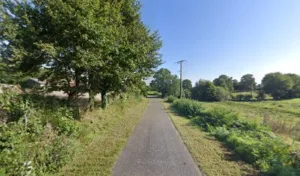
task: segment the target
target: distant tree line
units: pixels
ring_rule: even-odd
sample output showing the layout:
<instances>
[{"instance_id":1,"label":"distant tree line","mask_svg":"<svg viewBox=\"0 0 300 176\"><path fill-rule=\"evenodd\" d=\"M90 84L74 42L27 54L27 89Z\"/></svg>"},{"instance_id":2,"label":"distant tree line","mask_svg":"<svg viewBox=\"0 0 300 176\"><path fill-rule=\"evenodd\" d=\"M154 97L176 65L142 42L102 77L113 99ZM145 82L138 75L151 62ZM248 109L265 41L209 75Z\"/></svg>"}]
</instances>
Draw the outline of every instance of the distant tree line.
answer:
<instances>
[{"instance_id":1,"label":"distant tree line","mask_svg":"<svg viewBox=\"0 0 300 176\"><path fill-rule=\"evenodd\" d=\"M68 94L70 102L77 102L78 95L83 92L88 92L90 96L89 104L92 109L94 98L97 93L101 93L104 107L106 104L106 93L111 92L118 93L130 88L135 89L140 89L146 86L143 79L153 74L153 69L161 64L161 56L158 52L161 47L162 43L157 32L152 32L142 23L140 12L141 4L136 0L121 0L117 1L101 0L68 0L64 1L60 0L36 0L14 1L6 0L0 2L0 79L1 82L12 83L17 83L22 77L27 76L38 77L39 79L46 80L50 91L57 90L61 90ZM75 82L74 87L69 83Z\"/></svg>"},{"instance_id":2,"label":"distant tree line","mask_svg":"<svg viewBox=\"0 0 300 176\"><path fill-rule=\"evenodd\" d=\"M193 99L201 101L224 101L233 99L232 92L249 92L249 94L243 96L242 100L250 100L254 98L258 100L264 100L267 94L271 95L275 100L284 99L296 98L300 98L300 76L296 74L284 74L277 72L275 73L270 73L264 76L262 83L258 85L253 75L249 74L243 75L239 81L230 77L226 75L221 75L217 78L212 81L204 80L200 79L193 88L191 81L187 79L183 80L182 86L184 93L184 97ZM163 97L170 95L178 97L179 93L180 84L177 76L171 74L169 70L162 68L155 73L153 77L155 79L151 82L150 86L152 89L162 93ZM254 91L258 97L253 96Z\"/></svg>"}]
</instances>

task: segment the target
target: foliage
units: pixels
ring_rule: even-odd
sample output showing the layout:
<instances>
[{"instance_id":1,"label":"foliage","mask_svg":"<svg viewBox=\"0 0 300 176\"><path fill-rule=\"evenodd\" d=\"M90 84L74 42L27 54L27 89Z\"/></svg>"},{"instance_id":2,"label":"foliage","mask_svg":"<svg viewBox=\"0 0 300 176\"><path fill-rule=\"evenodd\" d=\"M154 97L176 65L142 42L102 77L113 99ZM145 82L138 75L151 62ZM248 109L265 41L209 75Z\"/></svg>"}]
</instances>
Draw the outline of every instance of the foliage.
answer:
<instances>
[{"instance_id":1,"label":"foliage","mask_svg":"<svg viewBox=\"0 0 300 176\"><path fill-rule=\"evenodd\" d=\"M239 84L239 89L242 90L247 91L251 91L255 90L256 86L255 78L254 78L252 74L247 74L243 76L242 75L241 80Z\"/></svg>"},{"instance_id":2,"label":"foliage","mask_svg":"<svg viewBox=\"0 0 300 176\"><path fill-rule=\"evenodd\" d=\"M192 84L191 80L187 79L184 79L182 82L182 88L185 90L191 90L192 88Z\"/></svg>"},{"instance_id":3,"label":"foliage","mask_svg":"<svg viewBox=\"0 0 300 176\"><path fill-rule=\"evenodd\" d=\"M195 87L193 87L192 92L192 99L198 100L201 101L222 101L229 100L230 98L230 94L227 90L222 87L218 87L213 84L213 83L209 81L199 80L200 81L196 83Z\"/></svg>"},{"instance_id":4,"label":"foliage","mask_svg":"<svg viewBox=\"0 0 300 176\"><path fill-rule=\"evenodd\" d=\"M231 100L231 95L229 91L222 87L216 87L216 101L224 101Z\"/></svg>"},{"instance_id":5,"label":"foliage","mask_svg":"<svg viewBox=\"0 0 300 176\"><path fill-rule=\"evenodd\" d=\"M292 78L286 74L282 74L282 73L277 72L275 73L270 73L266 75L265 76L262 81L263 90L267 93L272 95L274 99L283 99L290 98L289 93L292 89L295 83L294 83Z\"/></svg>"},{"instance_id":6,"label":"foliage","mask_svg":"<svg viewBox=\"0 0 300 176\"><path fill-rule=\"evenodd\" d=\"M257 100L261 101L266 99L266 95L264 91L263 90L259 90L256 98L257 98Z\"/></svg>"},{"instance_id":7,"label":"foliage","mask_svg":"<svg viewBox=\"0 0 300 176\"><path fill-rule=\"evenodd\" d=\"M4 169L7 175L40 175L48 173L54 173L67 162L72 155L73 151L73 145L71 139L75 137L78 129L76 122L72 118L72 111L64 107L52 111L46 107L44 109L42 104L37 104L33 101L34 97L29 98L29 95L25 96L17 95L10 92L4 92L0 97L1 102L0 111L4 116L1 116L0 127L0 169ZM53 104L52 108L55 109L55 105Z\"/></svg>"},{"instance_id":8,"label":"foliage","mask_svg":"<svg viewBox=\"0 0 300 176\"><path fill-rule=\"evenodd\" d=\"M202 109L203 111L202 104L199 102L187 99L179 99L174 101L173 102L172 107L180 114L189 117L194 117L201 114Z\"/></svg>"},{"instance_id":9,"label":"foliage","mask_svg":"<svg viewBox=\"0 0 300 176\"><path fill-rule=\"evenodd\" d=\"M183 90L184 94L184 98L191 98L192 96L192 91L188 89L185 89Z\"/></svg>"},{"instance_id":10,"label":"foliage","mask_svg":"<svg viewBox=\"0 0 300 176\"><path fill-rule=\"evenodd\" d=\"M168 96L166 100L168 103L173 103L176 99L177 101L177 97L173 96Z\"/></svg>"},{"instance_id":11,"label":"foliage","mask_svg":"<svg viewBox=\"0 0 300 176\"><path fill-rule=\"evenodd\" d=\"M272 174L275 170L279 173L287 175L298 175L300 171L297 165L297 160L294 156L290 147L272 133L269 127L265 126L253 121L250 121L231 111L224 108L215 107L210 109L204 109L202 105L196 112L194 105L192 107L193 101L186 102L186 100L177 100L171 106L180 114L190 118L190 111L195 112L196 117L192 119L192 123L199 125L203 129L209 132L220 140L224 142L238 153L244 160L257 166L263 173Z\"/></svg>"},{"instance_id":12,"label":"foliage","mask_svg":"<svg viewBox=\"0 0 300 176\"><path fill-rule=\"evenodd\" d=\"M156 72L155 73L153 77L155 79L151 81L150 85L152 89L157 91L161 93L163 98L167 96L168 95L179 96L180 83L178 78L177 77L177 76L172 75L170 71L168 69L162 68Z\"/></svg>"},{"instance_id":13,"label":"foliage","mask_svg":"<svg viewBox=\"0 0 300 176\"><path fill-rule=\"evenodd\" d=\"M132 86L139 86L144 78L150 76L155 68L161 63L161 57L158 51L162 44L159 36L157 32L151 32L142 22L140 12L140 3L135 0L121 1L115 2L104 0L55 1L51 0L39 1L35 0L17 1L13 1L5 0L0 7L1 13L0 30L1 55L10 67L15 71L42 77L48 81L49 91L56 90L61 90L69 95L69 98L76 106L79 93L88 92L90 96L90 108L92 109L94 105L94 98L97 93L101 92L103 105L104 108L106 104L106 93L113 91L119 93ZM45 69L40 76L41 68Z\"/></svg>"},{"instance_id":14,"label":"foliage","mask_svg":"<svg viewBox=\"0 0 300 176\"><path fill-rule=\"evenodd\" d=\"M227 90L231 92L232 91L234 90L232 77L228 77L227 75L220 75L219 77L213 80L214 85L217 86L222 87Z\"/></svg>"}]
</instances>

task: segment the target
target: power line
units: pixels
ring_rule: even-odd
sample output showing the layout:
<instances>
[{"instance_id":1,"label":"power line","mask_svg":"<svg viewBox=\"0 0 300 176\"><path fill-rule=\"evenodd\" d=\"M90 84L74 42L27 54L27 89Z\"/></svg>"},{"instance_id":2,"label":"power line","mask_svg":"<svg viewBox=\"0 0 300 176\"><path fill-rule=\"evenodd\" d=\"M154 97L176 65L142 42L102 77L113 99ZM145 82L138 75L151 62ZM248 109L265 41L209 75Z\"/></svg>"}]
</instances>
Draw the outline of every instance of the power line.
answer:
<instances>
[{"instance_id":1,"label":"power line","mask_svg":"<svg viewBox=\"0 0 300 176\"><path fill-rule=\"evenodd\" d=\"M185 60L181 60L175 63L181 64L180 65L180 97L178 98L182 98L182 63L184 62L188 62Z\"/></svg>"}]
</instances>

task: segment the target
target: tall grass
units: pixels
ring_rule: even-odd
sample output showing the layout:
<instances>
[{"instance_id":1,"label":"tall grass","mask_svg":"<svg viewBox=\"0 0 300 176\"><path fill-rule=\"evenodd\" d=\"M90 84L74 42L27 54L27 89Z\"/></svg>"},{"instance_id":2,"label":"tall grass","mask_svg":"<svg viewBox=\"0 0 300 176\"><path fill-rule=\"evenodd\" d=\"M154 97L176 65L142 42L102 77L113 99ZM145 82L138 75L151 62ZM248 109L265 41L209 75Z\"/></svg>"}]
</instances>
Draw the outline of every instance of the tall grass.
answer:
<instances>
[{"instance_id":1,"label":"tall grass","mask_svg":"<svg viewBox=\"0 0 300 176\"><path fill-rule=\"evenodd\" d=\"M208 109L203 108L201 103L190 100L177 100L171 105L179 114L191 119L191 122L201 127L201 128L225 143L237 153L246 161L256 166L262 173L270 175L300 175L300 169L299 156L296 151L292 151L291 147L284 142L272 132L270 127L253 121L250 121L246 118L238 114L223 108L215 107Z\"/></svg>"}]
</instances>

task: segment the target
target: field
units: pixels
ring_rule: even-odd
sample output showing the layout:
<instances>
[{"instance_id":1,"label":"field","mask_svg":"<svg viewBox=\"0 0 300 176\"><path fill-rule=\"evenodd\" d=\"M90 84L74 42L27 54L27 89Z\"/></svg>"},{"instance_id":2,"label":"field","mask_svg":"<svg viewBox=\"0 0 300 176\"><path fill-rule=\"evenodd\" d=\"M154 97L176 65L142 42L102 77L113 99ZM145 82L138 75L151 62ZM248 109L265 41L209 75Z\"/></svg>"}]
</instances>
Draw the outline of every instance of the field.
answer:
<instances>
[{"instance_id":1,"label":"field","mask_svg":"<svg viewBox=\"0 0 300 176\"><path fill-rule=\"evenodd\" d=\"M273 101L251 102L221 102L207 103L203 103L206 108L221 107L228 109L234 112L236 112L249 119L255 121L269 125L274 133L280 136L287 142L295 147L299 146L300 134L300 99L293 99L291 100Z\"/></svg>"},{"instance_id":2,"label":"field","mask_svg":"<svg viewBox=\"0 0 300 176\"><path fill-rule=\"evenodd\" d=\"M280 101L250 102L219 102L207 103L195 101L187 99L175 100L168 98L166 101L172 103L170 110L174 111L175 115L170 115L172 120L196 161L202 164L198 165L209 175L216 175L217 171L225 175L242 175L246 174L255 175L300 175L300 165L299 120L299 99ZM251 171L242 161L252 165L255 169ZM211 167L214 164L207 165L201 163L218 163L218 168ZM230 169L234 164L239 164L240 167L236 167L236 169ZM226 152L230 153L236 160L231 159Z\"/></svg>"}]
</instances>

